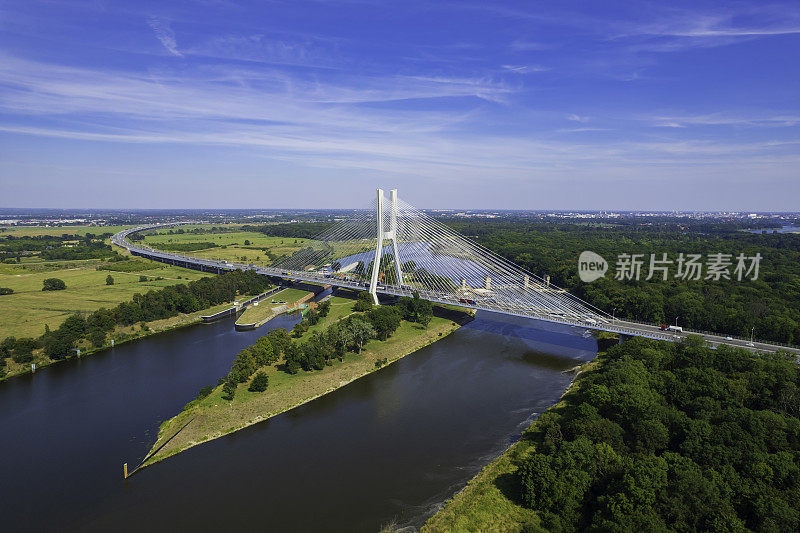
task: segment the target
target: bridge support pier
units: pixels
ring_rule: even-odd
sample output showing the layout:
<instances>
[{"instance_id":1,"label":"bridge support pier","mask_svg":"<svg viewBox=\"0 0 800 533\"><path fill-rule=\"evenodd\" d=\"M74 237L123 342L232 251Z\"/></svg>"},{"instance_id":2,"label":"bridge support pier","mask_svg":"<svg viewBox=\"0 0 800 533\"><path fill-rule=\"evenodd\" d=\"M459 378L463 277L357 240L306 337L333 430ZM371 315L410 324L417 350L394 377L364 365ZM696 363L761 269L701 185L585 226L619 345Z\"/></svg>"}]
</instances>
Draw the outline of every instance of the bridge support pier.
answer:
<instances>
[{"instance_id":1,"label":"bridge support pier","mask_svg":"<svg viewBox=\"0 0 800 533\"><path fill-rule=\"evenodd\" d=\"M374 304L378 306L379 302L377 294L377 284L380 272L380 268L383 243L385 239L391 240L394 257L395 273L397 277L397 284L402 286L402 273L401 269L397 243L397 189L390 190L389 227L389 231L384 231L383 221L384 199L383 189L377 189L377 225L376 246L369 288L369 293L372 295Z\"/></svg>"}]
</instances>

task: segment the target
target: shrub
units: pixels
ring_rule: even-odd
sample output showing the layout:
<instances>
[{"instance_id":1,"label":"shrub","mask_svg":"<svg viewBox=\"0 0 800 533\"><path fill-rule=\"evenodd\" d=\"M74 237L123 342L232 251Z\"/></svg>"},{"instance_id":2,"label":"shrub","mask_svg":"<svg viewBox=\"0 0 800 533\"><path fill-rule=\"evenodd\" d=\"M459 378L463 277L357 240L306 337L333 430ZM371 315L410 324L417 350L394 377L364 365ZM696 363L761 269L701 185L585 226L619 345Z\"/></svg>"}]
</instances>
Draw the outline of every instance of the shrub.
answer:
<instances>
[{"instance_id":1,"label":"shrub","mask_svg":"<svg viewBox=\"0 0 800 533\"><path fill-rule=\"evenodd\" d=\"M0 344L0 358L7 357L11 355L14 348L16 344L16 338L9 336L4 339Z\"/></svg>"},{"instance_id":2,"label":"shrub","mask_svg":"<svg viewBox=\"0 0 800 533\"><path fill-rule=\"evenodd\" d=\"M266 390L268 386L268 377L263 371L258 371L255 376L249 385L248 390L252 392L262 392Z\"/></svg>"},{"instance_id":3,"label":"shrub","mask_svg":"<svg viewBox=\"0 0 800 533\"><path fill-rule=\"evenodd\" d=\"M202 399L210 395L214 388L211 384L200 389L198 394L197 399Z\"/></svg>"},{"instance_id":4,"label":"shrub","mask_svg":"<svg viewBox=\"0 0 800 533\"><path fill-rule=\"evenodd\" d=\"M43 281L43 286L42 291L51 291L62 290L66 289L66 285L64 281L60 279L56 278L49 278L44 280Z\"/></svg>"},{"instance_id":5,"label":"shrub","mask_svg":"<svg viewBox=\"0 0 800 533\"><path fill-rule=\"evenodd\" d=\"M230 380L226 380L223 386L223 393L222 398L230 402L234 398L237 386L237 382Z\"/></svg>"},{"instance_id":6,"label":"shrub","mask_svg":"<svg viewBox=\"0 0 800 533\"><path fill-rule=\"evenodd\" d=\"M29 338L21 338L16 340L12 354L12 359L17 363L27 363L33 360L33 356L32 351L37 347L35 339Z\"/></svg>"},{"instance_id":7,"label":"shrub","mask_svg":"<svg viewBox=\"0 0 800 533\"><path fill-rule=\"evenodd\" d=\"M147 276L141 275L139 277L139 282L146 282L148 280Z\"/></svg>"},{"instance_id":8,"label":"shrub","mask_svg":"<svg viewBox=\"0 0 800 533\"><path fill-rule=\"evenodd\" d=\"M106 285L113 285L114 283L114 278L109 274L106 279Z\"/></svg>"},{"instance_id":9,"label":"shrub","mask_svg":"<svg viewBox=\"0 0 800 533\"><path fill-rule=\"evenodd\" d=\"M14 293L13 289L4 287L0 287L0 295L9 295Z\"/></svg>"},{"instance_id":10,"label":"shrub","mask_svg":"<svg viewBox=\"0 0 800 533\"><path fill-rule=\"evenodd\" d=\"M105 342L106 337L106 333L101 329L93 329L88 333L88 338L94 347L98 348L103 346Z\"/></svg>"}]
</instances>

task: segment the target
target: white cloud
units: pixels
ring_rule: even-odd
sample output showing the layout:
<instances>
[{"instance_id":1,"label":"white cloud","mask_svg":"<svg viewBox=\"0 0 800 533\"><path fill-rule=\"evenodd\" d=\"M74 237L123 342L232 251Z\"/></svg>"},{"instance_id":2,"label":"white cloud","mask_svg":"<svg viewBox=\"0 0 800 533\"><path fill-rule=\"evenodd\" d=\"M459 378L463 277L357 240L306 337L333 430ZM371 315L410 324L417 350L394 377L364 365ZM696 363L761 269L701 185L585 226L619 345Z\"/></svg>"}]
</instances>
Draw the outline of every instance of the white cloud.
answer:
<instances>
[{"instance_id":1,"label":"white cloud","mask_svg":"<svg viewBox=\"0 0 800 533\"><path fill-rule=\"evenodd\" d=\"M800 124L800 115L764 115L760 116L750 115L732 115L720 113L711 114L676 116L662 116L650 117L645 119L660 127L683 128L690 126L719 126L742 127L793 127Z\"/></svg>"},{"instance_id":2,"label":"white cloud","mask_svg":"<svg viewBox=\"0 0 800 533\"><path fill-rule=\"evenodd\" d=\"M537 65L511 65L507 64L502 66L503 69L514 73L520 74L524 74L540 72L544 72L550 70L549 68Z\"/></svg>"},{"instance_id":3,"label":"white cloud","mask_svg":"<svg viewBox=\"0 0 800 533\"><path fill-rule=\"evenodd\" d=\"M448 180L485 180L488 175L500 180L555 180L565 176L588 175L611 168L637 172L645 182L652 175L641 170L659 166L673 167L765 164L772 159L777 167L796 163L797 143L730 143L666 138L653 141L631 129L624 144L615 139L574 142L554 135L560 130L519 129L533 121L517 112L500 129L483 128L480 99L496 101L512 95L516 89L484 77L410 76L350 76L327 82L290 70L267 68L215 67L141 73L70 67L20 59L0 54L0 77L5 85L0 95L0 131L94 142L190 144L239 147L261 156L319 168L347 168ZM594 128L579 127L563 132L598 131L608 124L598 118L591 118ZM589 115L569 114L565 118L580 125L590 121ZM437 105L421 108L403 102L426 99ZM457 106L440 105L446 97L461 103ZM471 105L463 105L465 95L475 98ZM703 119L723 121L719 116ZM671 118L675 123L688 117Z\"/></svg>"},{"instance_id":4,"label":"white cloud","mask_svg":"<svg viewBox=\"0 0 800 533\"><path fill-rule=\"evenodd\" d=\"M169 22L158 17L150 17L148 20L148 24L155 34L157 38L169 53L175 56L183 57L183 55L177 48L177 44L174 32L171 28Z\"/></svg>"},{"instance_id":5,"label":"white cloud","mask_svg":"<svg viewBox=\"0 0 800 533\"><path fill-rule=\"evenodd\" d=\"M571 114L566 117L566 119L572 121L578 122L580 123L584 123L589 122L590 118L586 116L582 116L575 114Z\"/></svg>"}]
</instances>

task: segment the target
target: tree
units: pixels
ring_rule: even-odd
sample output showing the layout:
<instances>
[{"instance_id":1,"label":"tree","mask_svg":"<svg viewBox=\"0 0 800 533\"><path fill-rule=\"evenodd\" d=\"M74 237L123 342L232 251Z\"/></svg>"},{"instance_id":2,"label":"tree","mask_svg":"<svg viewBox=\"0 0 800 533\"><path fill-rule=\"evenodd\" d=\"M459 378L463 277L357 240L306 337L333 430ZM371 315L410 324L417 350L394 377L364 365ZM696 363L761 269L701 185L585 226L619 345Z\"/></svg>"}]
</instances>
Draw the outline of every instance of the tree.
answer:
<instances>
[{"instance_id":1,"label":"tree","mask_svg":"<svg viewBox=\"0 0 800 533\"><path fill-rule=\"evenodd\" d=\"M94 347L100 348L105 344L106 334L102 329L93 329L88 333L88 338Z\"/></svg>"},{"instance_id":2,"label":"tree","mask_svg":"<svg viewBox=\"0 0 800 533\"><path fill-rule=\"evenodd\" d=\"M74 345L70 339L64 335L55 333L45 340L44 349L44 354L53 359L57 360L66 358L70 356Z\"/></svg>"},{"instance_id":3,"label":"tree","mask_svg":"<svg viewBox=\"0 0 800 533\"><path fill-rule=\"evenodd\" d=\"M80 315L74 314L66 318L57 331L72 341L76 341L85 335L87 327L87 321Z\"/></svg>"},{"instance_id":4,"label":"tree","mask_svg":"<svg viewBox=\"0 0 800 533\"><path fill-rule=\"evenodd\" d=\"M33 360L33 350L38 346L35 340L31 338L21 338L16 340L13 351L12 359L18 363L27 363Z\"/></svg>"},{"instance_id":5,"label":"tree","mask_svg":"<svg viewBox=\"0 0 800 533\"><path fill-rule=\"evenodd\" d=\"M14 293L13 289L4 287L0 287L0 295L9 295Z\"/></svg>"},{"instance_id":6,"label":"tree","mask_svg":"<svg viewBox=\"0 0 800 533\"><path fill-rule=\"evenodd\" d=\"M357 347L357 353L360 353L364 343L370 339L375 338L376 334L375 329L371 323L358 317L355 317L350 320L348 325L353 337L353 339Z\"/></svg>"},{"instance_id":7,"label":"tree","mask_svg":"<svg viewBox=\"0 0 800 533\"><path fill-rule=\"evenodd\" d=\"M249 246L251 244L249 240L247 239L244 240L244 245L247 246Z\"/></svg>"},{"instance_id":8,"label":"tree","mask_svg":"<svg viewBox=\"0 0 800 533\"><path fill-rule=\"evenodd\" d=\"M106 285L113 285L114 283L114 278L109 274L106 279Z\"/></svg>"},{"instance_id":9,"label":"tree","mask_svg":"<svg viewBox=\"0 0 800 533\"><path fill-rule=\"evenodd\" d=\"M322 317L326 317L330 311L330 307L331 305L329 300L324 300L326 301L321 302L318 307L319 316Z\"/></svg>"},{"instance_id":10,"label":"tree","mask_svg":"<svg viewBox=\"0 0 800 533\"><path fill-rule=\"evenodd\" d=\"M422 325L423 327L427 328L433 318L432 305L429 311L425 311L420 313L418 319L418 323Z\"/></svg>"},{"instance_id":11,"label":"tree","mask_svg":"<svg viewBox=\"0 0 800 533\"><path fill-rule=\"evenodd\" d=\"M307 326L304 322L300 322L296 324L295 325L292 330L291 335L296 338L300 338L305 332L307 330Z\"/></svg>"},{"instance_id":12,"label":"tree","mask_svg":"<svg viewBox=\"0 0 800 533\"><path fill-rule=\"evenodd\" d=\"M358 294L356 302L353 309L360 312L364 311L368 311L373 308L374 304L371 294L365 291L358 292Z\"/></svg>"},{"instance_id":13,"label":"tree","mask_svg":"<svg viewBox=\"0 0 800 533\"><path fill-rule=\"evenodd\" d=\"M66 285L64 281L60 279L56 278L48 278L43 280L43 286L42 291L51 291L62 290L66 289Z\"/></svg>"},{"instance_id":14,"label":"tree","mask_svg":"<svg viewBox=\"0 0 800 533\"><path fill-rule=\"evenodd\" d=\"M16 337L10 336L4 339L0 344L0 359L6 357L10 357L14 348L16 344Z\"/></svg>"},{"instance_id":15,"label":"tree","mask_svg":"<svg viewBox=\"0 0 800 533\"><path fill-rule=\"evenodd\" d=\"M140 275L139 278L139 282L144 282L148 281L148 277L144 275Z\"/></svg>"},{"instance_id":16,"label":"tree","mask_svg":"<svg viewBox=\"0 0 800 533\"><path fill-rule=\"evenodd\" d=\"M378 339L384 341L399 327L401 320L401 315L399 310L393 306L381 306L374 308L367 313L367 318L374 328Z\"/></svg>"},{"instance_id":17,"label":"tree","mask_svg":"<svg viewBox=\"0 0 800 533\"><path fill-rule=\"evenodd\" d=\"M252 392L262 392L266 390L268 386L269 377L263 372L259 370L249 385L248 390Z\"/></svg>"},{"instance_id":18,"label":"tree","mask_svg":"<svg viewBox=\"0 0 800 533\"><path fill-rule=\"evenodd\" d=\"M235 380L227 379L223 384L222 392L223 390L222 398L228 401L232 401L235 395L237 387L237 383Z\"/></svg>"}]
</instances>

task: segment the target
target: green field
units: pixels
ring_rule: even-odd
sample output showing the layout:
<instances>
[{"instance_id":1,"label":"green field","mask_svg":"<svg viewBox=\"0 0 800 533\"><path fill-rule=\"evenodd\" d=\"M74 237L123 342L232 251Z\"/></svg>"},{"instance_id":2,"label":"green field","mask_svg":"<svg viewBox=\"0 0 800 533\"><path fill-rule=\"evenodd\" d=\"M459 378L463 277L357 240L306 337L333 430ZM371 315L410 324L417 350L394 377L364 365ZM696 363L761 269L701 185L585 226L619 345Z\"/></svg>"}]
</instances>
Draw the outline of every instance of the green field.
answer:
<instances>
[{"instance_id":1,"label":"green field","mask_svg":"<svg viewBox=\"0 0 800 533\"><path fill-rule=\"evenodd\" d=\"M97 266L103 264L103 260L44 261L35 255L23 258L20 264L0 264L0 287L12 288L15 294L0 296L0 339L7 336L24 337L37 337L44 332L45 325L56 329L68 315L75 313L89 313L101 307L113 307L122 302L130 300L134 294L212 275L154 262L159 268L138 272L96 271ZM267 265L274 262L262 248L268 248L275 258L293 252L306 245L307 240L266 236L260 233L236 231L201 234L168 234L169 229L163 229L158 234L146 236L146 244L155 248L161 243L212 242L220 246L191 253L197 257ZM114 233L133 226L66 226L62 227L7 227L0 231L0 236L30 237L40 235L49 236ZM52 277L63 279L68 287L65 291L41 292L43 280ZM209 225L189 225L180 227L185 231L197 228L223 227L227 229L239 229L239 224L213 224ZM108 286L105 281L109 273L115 279L114 285ZM281 298L293 302L307 293L299 290L300 295L293 299ZM114 247L119 254L127 255L128 251ZM139 282L140 275L148 276L148 282ZM157 281L156 277L165 278Z\"/></svg>"},{"instance_id":2,"label":"green field","mask_svg":"<svg viewBox=\"0 0 800 533\"><path fill-rule=\"evenodd\" d=\"M168 244L207 242L215 243L218 247L184 253L188 255L202 258L267 266L273 263L273 259L264 249L268 249L272 256L276 258L287 255L307 245L307 239L297 239L267 236L263 234L254 232L233 232L229 233L187 234L170 234L147 235L144 242L149 246L158 249L160 244ZM251 244L245 245L246 239Z\"/></svg>"},{"instance_id":3,"label":"green field","mask_svg":"<svg viewBox=\"0 0 800 533\"><path fill-rule=\"evenodd\" d=\"M74 313L89 313L101 307L111 308L124 301L129 301L134 294L214 275L157 263L164 268L128 273L96 270L96 266L103 263L99 260L50 262L50 269L31 271L29 265L1 265L0 270L0 286L14 289L14 294L0 296L0 339L10 336L21 337L37 337L44 333L45 323L52 329L57 328L65 318ZM43 280L52 277L64 280L68 289L60 291L41 291ZM106 277L110 274L114 279L114 285L106 285ZM148 276L148 282L139 282L140 275ZM163 280L154 280L161 276Z\"/></svg>"},{"instance_id":4,"label":"green field","mask_svg":"<svg viewBox=\"0 0 800 533\"><path fill-rule=\"evenodd\" d=\"M8 226L0 227L0 238L7 236L22 237L45 236L52 236L59 237L64 234L84 236L87 233L92 233L96 235L100 235L106 233L116 233L135 226L132 225L125 225L121 226L68 226L52 227L36 226L12 227Z\"/></svg>"}]
</instances>

